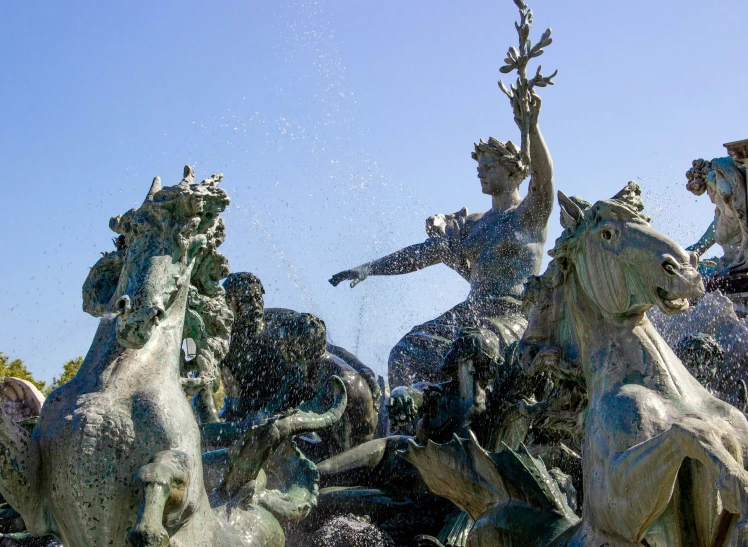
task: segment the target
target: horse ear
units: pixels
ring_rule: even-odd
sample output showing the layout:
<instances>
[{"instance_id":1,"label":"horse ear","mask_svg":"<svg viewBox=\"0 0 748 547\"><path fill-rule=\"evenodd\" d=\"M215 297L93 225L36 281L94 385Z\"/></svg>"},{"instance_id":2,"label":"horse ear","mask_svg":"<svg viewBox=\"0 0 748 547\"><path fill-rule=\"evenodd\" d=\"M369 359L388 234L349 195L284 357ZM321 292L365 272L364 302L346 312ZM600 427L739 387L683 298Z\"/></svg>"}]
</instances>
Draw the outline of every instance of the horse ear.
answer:
<instances>
[{"instance_id":1,"label":"horse ear","mask_svg":"<svg viewBox=\"0 0 748 547\"><path fill-rule=\"evenodd\" d=\"M179 186L186 187L194 183L194 171L192 167L186 164L183 171L183 178L179 185Z\"/></svg>"},{"instance_id":2,"label":"horse ear","mask_svg":"<svg viewBox=\"0 0 748 547\"><path fill-rule=\"evenodd\" d=\"M153 180L145 201L153 201L155 194L160 191L162 186L160 177L156 176Z\"/></svg>"},{"instance_id":3,"label":"horse ear","mask_svg":"<svg viewBox=\"0 0 748 547\"><path fill-rule=\"evenodd\" d=\"M560 191L558 191L558 201L561 211L561 223L564 228L574 230L581 224L584 214L581 208Z\"/></svg>"}]
</instances>

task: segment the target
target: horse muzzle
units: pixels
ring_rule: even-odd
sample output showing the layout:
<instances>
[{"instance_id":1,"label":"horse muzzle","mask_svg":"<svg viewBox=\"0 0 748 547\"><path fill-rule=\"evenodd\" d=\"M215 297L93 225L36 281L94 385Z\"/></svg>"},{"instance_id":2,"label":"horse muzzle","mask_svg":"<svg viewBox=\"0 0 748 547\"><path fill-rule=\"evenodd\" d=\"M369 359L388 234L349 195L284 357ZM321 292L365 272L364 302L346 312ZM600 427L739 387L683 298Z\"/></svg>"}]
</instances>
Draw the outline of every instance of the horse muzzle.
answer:
<instances>
[{"instance_id":1,"label":"horse muzzle","mask_svg":"<svg viewBox=\"0 0 748 547\"><path fill-rule=\"evenodd\" d=\"M688 265L677 262L667 255L660 266L664 275L660 276L660 282L652 290L655 303L665 315L672 315L686 311L689 306L689 299L704 296L705 290L701 276L691 260Z\"/></svg>"},{"instance_id":2,"label":"horse muzzle","mask_svg":"<svg viewBox=\"0 0 748 547\"><path fill-rule=\"evenodd\" d=\"M116 309L118 314L116 327L118 343L125 347L133 349L140 349L148 342L154 330L164 318L165 312L161 306L157 305L148 306L143 310L139 310L133 311L129 297L125 295L118 300L116 304Z\"/></svg>"}]
</instances>

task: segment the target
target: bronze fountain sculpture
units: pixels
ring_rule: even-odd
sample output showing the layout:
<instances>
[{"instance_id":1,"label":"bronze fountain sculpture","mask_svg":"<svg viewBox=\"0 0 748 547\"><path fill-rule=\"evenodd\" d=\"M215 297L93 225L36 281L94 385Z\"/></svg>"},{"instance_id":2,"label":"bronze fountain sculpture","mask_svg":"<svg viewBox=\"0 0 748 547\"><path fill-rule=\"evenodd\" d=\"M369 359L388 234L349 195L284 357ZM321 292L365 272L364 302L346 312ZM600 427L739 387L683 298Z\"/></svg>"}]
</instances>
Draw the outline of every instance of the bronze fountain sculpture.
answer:
<instances>
[{"instance_id":1,"label":"bronze fountain sculpture","mask_svg":"<svg viewBox=\"0 0 748 547\"><path fill-rule=\"evenodd\" d=\"M501 482L501 466L477 467L498 459L483 453L473 438L465 450L429 444L426 448L412 445L406 457L421 469L424 479L438 492L466 508L478 520L469 545L516 545L584 547L638 545L697 546L748 545L746 526L748 515L748 422L742 412L712 396L685 368L646 318L646 311L654 306L671 315L688 309L688 300L705 292L697 269L697 256L650 228L636 184L631 182L623 191L584 210L559 192L565 231L550 254L555 258L532 292L525 295L533 304L529 326L521 342L521 355L529 373L544 369L563 375L575 374L584 378L589 400L583 456L584 484L583 516L577 523L547 489L542 499L522 496ZM537 520L507 521L500 507L517 505L546 515L546 522L561 523L538 535ZM544 466L523 458L528 482L546 475ZM490 497L477 498L484 486L494 492ZM459 470L445 480L447 469ZM462 486L446 487L462 479Z\"/></svg>"},{"instance_id":2,"label":"bronze fountain sculpture","mask_svg":"<svg viewBox=\"0 0 748 547\"><path fill-rule=\"evenodd\" d=\"M610 199L593 204L558 192L563 232L554 245L548 270L539 275L553 199L553 162L537 123L542 102L536 90L552 84L554 75L527 77L528 64L552 42L549 28L534 45L529 38L533 14L523 0L513 0L520 12L518 48L510 48L501 73L518 72L514 86L499 85L510 100L522 142L478 141L474 149L482 191L492 197L491 211L470 215L466 210L427 219L427 240L331 277L333 286L349 279L351 288L371 275L397 275L443 262L471 283L467 299L436 319L413 328L389 353L390 396L380 388L373 372L348 351L327 342L327 325L315 315L264 306L262 282L251 273L229 274L228 260L217 250L227 236L221 214L230 202L217 174L197 183L188 165L180 184L163 188L157 176L141 206L111 220L116 248L96 262L83 285L83 309L101 321L78 375L43 399L7 379L5 404L0 406L0 494L22 517L31 535L54 535L69 547L281 547L288 543L351 545L490 547L748 547L748 392L743 375L719 365L733 349L708 335L690 333L677 348L687 367L649 319L657 310L669 317L684 313L708 288L723 278L743 280L748 259L747 141L727 144L730 157L696 161L687 176L692 193L708 193L717 208L713 224L697 244L687 249L650 227L638 185L632 182ZM717 241L726 256L700 263L699 256ZM395 434L374 435L385 408ZM227 394L220 414L213 400L221 383ZM518 186L531 175L527 196L521 198ZM186 340L195 346L192 360L181 350Z\"/></svg>"}]
</instances>

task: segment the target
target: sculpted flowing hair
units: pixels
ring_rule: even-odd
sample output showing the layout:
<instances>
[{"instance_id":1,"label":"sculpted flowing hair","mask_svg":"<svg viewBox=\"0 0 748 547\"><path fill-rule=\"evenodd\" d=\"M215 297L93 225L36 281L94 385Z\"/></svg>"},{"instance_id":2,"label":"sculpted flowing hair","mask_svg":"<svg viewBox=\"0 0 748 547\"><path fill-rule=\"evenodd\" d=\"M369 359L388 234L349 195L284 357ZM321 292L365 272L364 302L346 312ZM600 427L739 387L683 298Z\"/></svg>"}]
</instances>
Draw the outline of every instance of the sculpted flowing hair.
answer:
<instances>
[{"instance_id":1,"label":"sculpted flowing hair","mask_svg":"<svg viewBox=\"0 0 748 547\"><path fill-rule=\"evenodd\" d=\"M720 173L729 186L729 188L716 188L716 190L723 194L730 194L740 198L745 194L745 174L741 167L737 164L729 157L721 157L707 161L703 159L697 159L692 162L692 166L686 173L687 183L686 188L695 195L700 196L705 192L709 183L711 182L716 184L715 174Z\"/></svg>"},{"instance_id":2,"label":"sculpted flowing hair","mask_svg":"<svg viewBox=\"0 0 748 547\"><path fill-rule=\"evenodd\" d=\"M114 241L117 248L114 252L105 253L91 270L83 286L83 310L94 316L100 316L109 311L112 298L116 290L128 248L133 240L145 231L161 229L165 238L175 238L183 255L187 253L187 247L195 237L204 238L204 244L191 274L183 336L194 339L197 350L195 365L200 373L198 377L185 379L184 387L188 393L213 385L218 379L218 365L228 350L233 315L226 304L220 280L229 274L228 259L217 250L225 238L225 224L220 214L229 203L228 194L218 187L223 175L216 174L199 183L194 183L194 171L186 165L183 180L176 186L161 188L160 178L156 177L146 198L142 205L110 220L110 228L121 236Z\"/></svg>"},{"instance_id":3,"label":"sculpted flowing hair","mask_svg":"<svg viewBox=\"0 0 748 547\"><path fill-rule=\"evenodd\" d=\"M488 143L481 138L478 143L474 143L475 150L471 153L471 157L478 162L480 156L487 156L493 159L507 170L510 178L518 187L529 174L530 162L529 156L509 140L505 143L489 136Z\"/></svg>"}]
</instances>

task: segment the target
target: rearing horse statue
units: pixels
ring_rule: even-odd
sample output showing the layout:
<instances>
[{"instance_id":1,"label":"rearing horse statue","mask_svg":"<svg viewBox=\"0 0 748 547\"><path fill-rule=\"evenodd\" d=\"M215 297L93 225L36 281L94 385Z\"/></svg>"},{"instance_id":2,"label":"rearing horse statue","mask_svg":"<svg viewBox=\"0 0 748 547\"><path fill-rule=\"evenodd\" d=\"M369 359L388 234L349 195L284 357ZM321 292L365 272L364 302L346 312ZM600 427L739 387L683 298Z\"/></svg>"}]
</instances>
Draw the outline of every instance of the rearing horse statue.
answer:
<instances>
[{"instance_id":1,"label":"rearing horse statue","mask_svg":"<svg viewBox=\"0 0 748 547\"><path fill-rule=\"evenodd\" d=\"M214 382L210 364L220 361L227 349L232 316L225 303L219 281L229 273L227 259L216 250L226 235L221 213L230 202L225 191L218 188L221 174L195 184L192 169L187 167L181 184L163 189L157 176L142 206L112 219L109 226L120 235L117 253L106 254L84 286L84 309L101 317L95 339L76 377L48 396L33 436L28 434L5 415L0 413L0 492L20 512L33 535L53 534L70 547L209 547L283 546L285 538L276 519L261 505L274 506L261 465L291 435L324 427L338 418L345 405L345 392L339 390L333 410L321 415L297 413L255 427L231 450L232 466L212 498L220 507L212 509L204 486L199 429L185 394L185 388L199 389ZM185 380L180 373L182 365L181 348L185 336L196 337L204 374ZM305 511L287 501L294 496L279 495L283 511L294 517ZM312 465L306 477L314 504L316 470Z\"/></svg>"},{"instance_id":2,"label":"rearing horse statue","mask_svg":"<svg viewBox=\"0 0 748 547\"><path fill-rule=\"evenodd\" d=\"M687 370L651 324L644 312L655 306L670 315L688 308L688 299L704 294L703 284L696 268L697 256L651 228L645 215L638 185L631 183L614 197L583 208L559 192L564 232L550 253L554 258L544 275L529 279L524 298L532 304L528 328L520 344L521 357L528 373L549 368L562 376L576 375L585 382L589 397L583 453L584 504L582 519L559 535L557 526L542 536L542 522L509 522L494 510L513 500L528 505L503 485L503 479L490 478L501 456L489 456L473 443L464 449L453 443L447 447L411 447L406 455L441 492L435 492L453 499L476 500L468 488L449 494L460 482L438 474L468 466L461 482L490 483L498 494L470 508L478 521L468 544L472 547L528 546L533 547L704 547L748 547L748 423L742 412L709 394ZM565 508L547 502L544 507L530 503L531 509L546 511L548 522L559 522ZM542 468L520 454L532 477L548 476Z\"/></svg>"}]
</instances>

